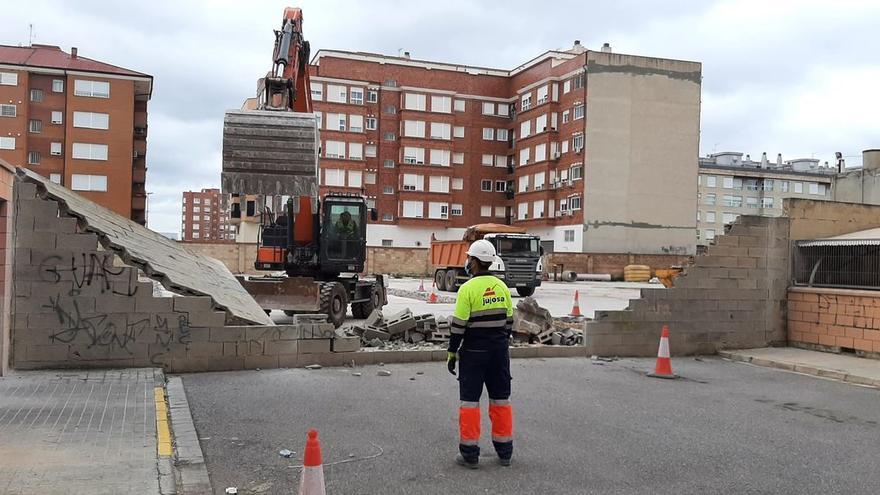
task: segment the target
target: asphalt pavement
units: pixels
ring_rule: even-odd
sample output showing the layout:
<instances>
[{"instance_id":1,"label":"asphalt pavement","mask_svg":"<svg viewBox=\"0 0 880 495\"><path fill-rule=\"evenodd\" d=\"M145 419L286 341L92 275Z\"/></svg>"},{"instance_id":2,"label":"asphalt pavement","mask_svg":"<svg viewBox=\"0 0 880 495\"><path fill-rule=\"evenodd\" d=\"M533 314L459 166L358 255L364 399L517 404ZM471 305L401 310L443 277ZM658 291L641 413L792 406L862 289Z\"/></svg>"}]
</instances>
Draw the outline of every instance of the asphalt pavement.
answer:
<instances>
[{"instance_id":1,"label":"asphalt pavement","mask_svg":"<svg viewBox=\"0 0 880 495\"><path fill-rule=\"evenodd\" d=\"M512 468L498 466L491 452L485 395L483 401L483 459L479 470L469 471L452 462L457 446L457 384L440 362L313 370L291 369L183 375L184 383L215 494L235 485L241 493L292 494L297 485L307 429L316 427L321 434L328 494L566 493L659 494L718 493L771 493L880 494L880 390L711 358L674 360L675 371L685 378L672 381L644 377L653 360L626 359L598 366L583 358L551 359L518 359L512 361L515 417L515 450ZM277 454L282 448L296 452L289 460ZM391 370L391 377L376 376L379 369Z\"/></svg>"}]
</instances>

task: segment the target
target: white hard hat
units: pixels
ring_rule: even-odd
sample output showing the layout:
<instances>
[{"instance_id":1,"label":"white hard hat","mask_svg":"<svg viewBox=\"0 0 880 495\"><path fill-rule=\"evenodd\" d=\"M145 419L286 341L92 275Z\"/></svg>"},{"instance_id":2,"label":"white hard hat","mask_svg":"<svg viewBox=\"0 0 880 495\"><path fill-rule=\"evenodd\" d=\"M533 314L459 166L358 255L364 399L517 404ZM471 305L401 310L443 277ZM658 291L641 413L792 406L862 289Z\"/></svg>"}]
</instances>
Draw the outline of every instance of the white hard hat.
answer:
<instances>
[{"instance_id":1,"label":"white hard hat","mask_svg":"<svg viewBox=\"0 0 880 495\"><path fill-rule=\"evenodd\" d=\"M483 262L492 263L496 254L495 247L488 241L484 239L481 239L473 242L470 246L466 254Z\"/></svg>"}]
</instances>

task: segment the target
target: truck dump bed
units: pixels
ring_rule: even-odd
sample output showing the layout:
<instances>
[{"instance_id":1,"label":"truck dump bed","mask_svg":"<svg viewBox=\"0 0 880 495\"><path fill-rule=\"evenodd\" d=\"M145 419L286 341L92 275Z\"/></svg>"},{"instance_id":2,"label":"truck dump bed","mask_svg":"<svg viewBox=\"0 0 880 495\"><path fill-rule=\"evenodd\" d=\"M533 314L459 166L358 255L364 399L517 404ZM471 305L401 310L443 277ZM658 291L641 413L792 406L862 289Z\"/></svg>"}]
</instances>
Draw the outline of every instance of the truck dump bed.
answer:
<instances>
[{"instance_id":1,"label":"truck dump bed","mask_svg":"<svg viewBox=\"0 0 880 495\"><path fill-rule=\"evenodd\" d=\"M471 243L469 241L457 240L445 241L431 240L430 260L432 267L463 267L466 259L466 252Z\"/></svg>"},{"instance_id":2,"label":"truck dump bed","mask_svg":"<svg viewBox=\"0 0 880 495\"><path fill-rule=\"evenodd\" d=\"M303 196L318 197L318 165L319 141L317 119L314 114L282 111L231 110L226 112L224 120L221 182L224 194L249 194Z\"/></svg>"}]
</instances>

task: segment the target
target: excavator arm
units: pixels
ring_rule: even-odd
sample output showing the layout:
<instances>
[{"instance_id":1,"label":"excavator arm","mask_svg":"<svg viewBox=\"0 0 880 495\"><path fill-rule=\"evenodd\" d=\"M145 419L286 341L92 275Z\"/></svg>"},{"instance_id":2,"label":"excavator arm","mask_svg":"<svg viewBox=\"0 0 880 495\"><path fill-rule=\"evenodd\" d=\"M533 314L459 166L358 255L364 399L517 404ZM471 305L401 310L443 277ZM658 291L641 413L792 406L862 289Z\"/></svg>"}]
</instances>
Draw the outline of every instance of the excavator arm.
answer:
<instances>
[{"instance_id":1,"label":"excavator arm","mask_svg":"<svg viewBox=\"0 0 880 495\"><path fill-rule=\"evenodd\" d=\"M263 80L259 109L290 111L312 113L312 102L309 87L308 59L310 54L310 45L303 37L302 24L303 18L301 9L297 8L287 7L284 12L281 30L275 32L275 43L272 69Z\"/></svg>"}]
</instances>

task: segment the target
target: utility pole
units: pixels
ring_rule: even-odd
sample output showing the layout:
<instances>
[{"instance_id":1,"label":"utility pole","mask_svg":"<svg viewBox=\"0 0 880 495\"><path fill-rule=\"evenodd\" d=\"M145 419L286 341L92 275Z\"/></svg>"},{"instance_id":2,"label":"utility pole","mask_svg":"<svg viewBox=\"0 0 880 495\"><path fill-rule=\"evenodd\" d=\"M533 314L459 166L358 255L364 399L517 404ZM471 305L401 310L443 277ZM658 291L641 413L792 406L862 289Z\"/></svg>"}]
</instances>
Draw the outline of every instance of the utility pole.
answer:
<instances>
[{"instance_id":1,"label":"utility pole","mask_svg":"<svg viewBox=\"0 0 880 495\"><path fill-rule=\"evenodd\" d=\"M34 37L33 23L29 23L29 40L28 45L29 47L33 45L32 44Z\"/></svg>"}]
</instances>

